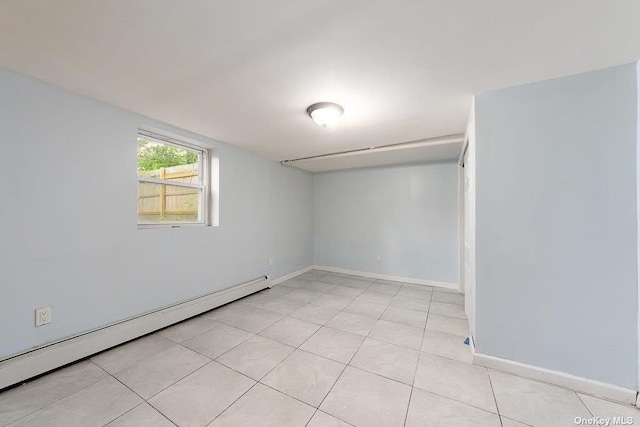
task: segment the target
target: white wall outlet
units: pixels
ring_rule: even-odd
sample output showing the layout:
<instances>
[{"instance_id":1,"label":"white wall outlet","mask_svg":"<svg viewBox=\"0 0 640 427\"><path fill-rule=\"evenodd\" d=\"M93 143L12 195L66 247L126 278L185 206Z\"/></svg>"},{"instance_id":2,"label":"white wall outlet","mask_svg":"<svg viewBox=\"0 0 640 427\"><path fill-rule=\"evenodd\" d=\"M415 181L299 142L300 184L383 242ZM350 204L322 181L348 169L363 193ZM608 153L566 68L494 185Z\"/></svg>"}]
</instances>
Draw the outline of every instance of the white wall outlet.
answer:
<instances>
[{"instance_id":1,"label":"white wall outlet","mask_svg":"<svg viewBox=\"0 0 640 427\"><path fill-rule=\"evenodd\" d=\"M48 324L52 322L52 308L50 307L43 307L45 308L40 308L36 309L35 314L35 321L36 327L41 326Z\"/></svg>"},{"instance_id":2,"label":"white wall outlet","mask_svg":"<svg viewBox=\"0 0 640 427\"><path fill-rule=\"evenodd\" d=\"M268 260L268 265L272 266L274 263L275 258L273 257L269 257Z\"/></svg>"},{"instance_id":3,"label":"white wall outlet","mask_svg":"<svg viewBox=\"0 0 640 427\"><path fill-rule=\"evenodd\" d=\"M381 261L381 254L378 254L376 257L377 262L378 261Z\"/></svg>"}]
</instances>

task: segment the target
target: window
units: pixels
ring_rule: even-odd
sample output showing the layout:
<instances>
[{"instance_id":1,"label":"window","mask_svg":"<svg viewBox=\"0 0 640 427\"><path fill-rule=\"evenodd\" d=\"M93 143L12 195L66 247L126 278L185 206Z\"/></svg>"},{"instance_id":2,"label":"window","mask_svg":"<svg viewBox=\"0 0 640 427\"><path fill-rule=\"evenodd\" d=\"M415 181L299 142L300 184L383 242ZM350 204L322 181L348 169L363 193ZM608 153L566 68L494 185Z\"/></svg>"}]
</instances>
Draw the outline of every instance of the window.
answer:
<instances>
[{"instance_id":1,"label":"window","mask_svg":"<svg viewBox=\"0 0 640 427\"><path fill-rule=\"evenodd\" d=\"M179 227L183 225L208 225L209 162L207 149L150 132L141 130L138 134L137 143L138 199L138 224L140 228L151 228L161 226Z\"/></svg>"}]
</instances>

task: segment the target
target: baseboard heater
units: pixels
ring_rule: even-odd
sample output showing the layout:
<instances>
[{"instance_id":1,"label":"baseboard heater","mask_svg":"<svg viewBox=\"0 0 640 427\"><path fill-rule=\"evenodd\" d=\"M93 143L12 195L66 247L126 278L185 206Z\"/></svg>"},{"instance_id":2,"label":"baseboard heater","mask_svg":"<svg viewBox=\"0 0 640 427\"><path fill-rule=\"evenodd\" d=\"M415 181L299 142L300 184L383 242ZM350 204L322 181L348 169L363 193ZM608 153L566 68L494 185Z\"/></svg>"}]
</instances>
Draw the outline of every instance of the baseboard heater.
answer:
<instances>
[{"instance_id":1,"label":"baseboard heater","mask_svg":"<svg viewBox=\"0 0 640 427\"><path fill-rule=\"evenodd\" d=\"M271 287L271 282L267 276L262 276L253 280L205 295L158 309L103 327L86 332L63 340L36 348L0 361L0 390L118 345L182 321L269 287Z\"/></svg>"}]
</instances>

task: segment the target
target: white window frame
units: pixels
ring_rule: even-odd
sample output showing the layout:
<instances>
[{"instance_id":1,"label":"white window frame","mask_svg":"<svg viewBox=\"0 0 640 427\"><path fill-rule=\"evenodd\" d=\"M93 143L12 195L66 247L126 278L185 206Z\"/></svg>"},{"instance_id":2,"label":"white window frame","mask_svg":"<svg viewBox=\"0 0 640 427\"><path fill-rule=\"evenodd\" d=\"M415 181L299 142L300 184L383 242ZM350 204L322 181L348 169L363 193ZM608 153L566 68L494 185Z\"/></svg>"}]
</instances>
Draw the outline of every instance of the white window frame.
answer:
<instances>
[{"instance_id":1,"label":"white window frame","mask_svg":"<svg viewBox=\"0 0 640 427\"><path fill-rule=\"evenodd\" d=\"M210 171L210 150L204 146L188 142L147 130L143 129L138 129L137 136L162 144L175 146L175 147L197 152L199 158L198 167L200 183L196 184L179 182L150 177L137 176L137 183L145 182L147 183L164 184L174 186L199 189L201 192L198 221L184 221L145 223L137 223L139 229L170 228L177 228L197 226L210 226L210 220L209 208L210 202L210 188L211 184Z\"/></svg>"}]
</instances>

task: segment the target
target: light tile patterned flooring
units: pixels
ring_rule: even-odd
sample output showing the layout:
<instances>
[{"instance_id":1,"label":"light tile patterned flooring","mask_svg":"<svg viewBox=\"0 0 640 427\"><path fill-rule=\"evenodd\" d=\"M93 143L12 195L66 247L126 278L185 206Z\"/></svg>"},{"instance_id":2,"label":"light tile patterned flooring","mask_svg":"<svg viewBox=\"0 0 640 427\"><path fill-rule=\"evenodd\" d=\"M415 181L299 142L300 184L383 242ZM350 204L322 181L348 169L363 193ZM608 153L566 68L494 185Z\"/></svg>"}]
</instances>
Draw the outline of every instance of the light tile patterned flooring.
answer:
<instances>
[{"instance_id":1,"label":"light tile patterned flooring","mask_svg":"<svg viewBox=\"0 0 640 427\"><path fill-rule=\"evenodd\" d=\"M610 402L557 387L472 365L469 348L463 342L468 333L462 295L442 289L312 270L289 281L197 317L120 346L0 394L0 426L185 426L302 426L315 427L364 426L452 426L461 427L572 426L574 418L632 416L640 426L640 412L633 407Z\"/></svg>"}]
</instances>

